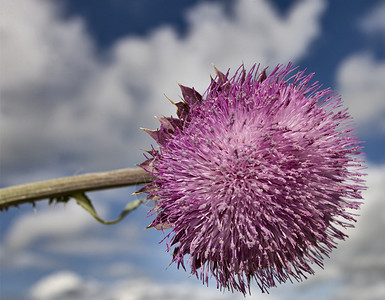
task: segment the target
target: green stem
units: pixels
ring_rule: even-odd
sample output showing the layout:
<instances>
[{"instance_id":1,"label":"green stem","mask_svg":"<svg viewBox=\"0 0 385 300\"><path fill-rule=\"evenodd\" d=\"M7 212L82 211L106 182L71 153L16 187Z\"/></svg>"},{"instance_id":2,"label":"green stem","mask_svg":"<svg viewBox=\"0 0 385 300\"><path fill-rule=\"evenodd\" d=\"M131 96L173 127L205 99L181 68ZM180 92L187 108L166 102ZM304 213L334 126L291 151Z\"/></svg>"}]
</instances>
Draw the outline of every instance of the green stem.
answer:
<instances>
[{"instance_id":1,"label":"green stem","mask_svg":"<svg viewBox=\"0 0 385 300\"><path fill-rule=\"evenodd\" d=\"M84 193L90 191L100 190L128 186L145 184L150 182L153 178L149 173L139 168L129 168L117 170L85 174L32 183L9 187L0 189L0 210L8 207L30 202L33 203L38 200L49 199L70 195L77 193Z\"/></svg>"}]
</instances>

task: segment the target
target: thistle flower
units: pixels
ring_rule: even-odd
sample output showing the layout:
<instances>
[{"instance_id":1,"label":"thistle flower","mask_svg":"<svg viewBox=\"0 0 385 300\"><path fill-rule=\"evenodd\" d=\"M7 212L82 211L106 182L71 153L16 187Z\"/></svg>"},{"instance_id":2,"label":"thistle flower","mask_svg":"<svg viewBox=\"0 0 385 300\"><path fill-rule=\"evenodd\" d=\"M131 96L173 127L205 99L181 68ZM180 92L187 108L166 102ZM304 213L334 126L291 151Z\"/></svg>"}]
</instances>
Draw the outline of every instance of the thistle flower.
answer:
<instances>
[{"instance_id":1,"label":"thistle flower","mask_svg":"<svg viewBox=\"0 0 385 300\"><path fill-rule=\"evenodd\" d=\"M173 251L173 262L185 269L187 261L192 273L207 284L211 276L215 277L218 288L248 293L253 278L263 292L279 283L294 279L300 281L314 273L310 265L314 263L322 267L322 261L336 246L336 241L348 237L342 230L353 225L355 214L351 213L351 209L360 209L361 192L364 188L360 147L352 128L352 119L346 109L341 109L342 101L331 89L321 90L317 82L310 85L313 74L306 75L304 71L299 72L290 64L285 67L277 66L268 76L265 69L259 72L256 65L248 72L241 66L232 78L216 70L216 77L202 96L193 89L180 85L184 101L176 103L178 117L160 118L160 129L153 131L145 129L156 141L160 148L147 151L150 155L140 166L154 176L154 180L139 192L147 192L149 198L156 202L153 212L156 216L150 227L162 230L173 229L166 235L168 251Z\"/></svg>"}]
</instances>

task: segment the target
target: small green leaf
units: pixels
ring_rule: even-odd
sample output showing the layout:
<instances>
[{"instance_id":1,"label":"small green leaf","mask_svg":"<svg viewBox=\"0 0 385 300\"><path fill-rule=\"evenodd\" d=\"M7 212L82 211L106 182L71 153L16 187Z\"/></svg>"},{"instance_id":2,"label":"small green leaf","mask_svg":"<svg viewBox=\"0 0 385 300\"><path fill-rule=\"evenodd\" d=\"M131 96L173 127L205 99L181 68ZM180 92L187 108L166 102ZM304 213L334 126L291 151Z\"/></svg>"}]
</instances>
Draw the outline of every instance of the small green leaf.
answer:
<instances>
[{"instance_id":1,"label":"small green leaf","mask_svg":"<svg viewBox=\"0 0 385 300\"><path fill-rule=\"evenodd\" d=\"M138 207L138 206L142 203L147 199L139 199L128 203L120 214L120 215L117 219L110 221L105 221L101 218L99 216L96 212L91 202L87 196L83 193L77 193L70 196L75 199L78 205L82 206L85 210L89 212L96 220L105 225L110 225L115 224L122 220L122 219L132 211Z\"/></svg>"}]
</instances>

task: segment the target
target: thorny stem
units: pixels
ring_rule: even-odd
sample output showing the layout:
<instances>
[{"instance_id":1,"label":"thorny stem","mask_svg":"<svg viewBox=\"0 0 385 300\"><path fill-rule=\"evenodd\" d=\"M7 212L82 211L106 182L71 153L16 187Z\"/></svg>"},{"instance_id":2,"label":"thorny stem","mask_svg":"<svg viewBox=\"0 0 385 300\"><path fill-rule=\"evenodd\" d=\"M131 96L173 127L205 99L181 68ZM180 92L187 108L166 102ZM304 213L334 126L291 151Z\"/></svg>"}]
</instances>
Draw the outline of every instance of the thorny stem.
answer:
<instances>
[{"instance_id":1,"label":"thorny stem","mask_svg":"<svg viewBox=\"0 0 385 300\"><path fill-rule=\"evenodd\" d=\"M82 193L90 191L100 190L128 186L144 184L150 182L153 178L149 173L139 168L127 168L125 169L102 172L84 174L33 183L31 183L0 189L0 210L5 209L11 206L16 206L20 204L46 199L51 199L81 192Z\"/></svg>"}]
</instances>

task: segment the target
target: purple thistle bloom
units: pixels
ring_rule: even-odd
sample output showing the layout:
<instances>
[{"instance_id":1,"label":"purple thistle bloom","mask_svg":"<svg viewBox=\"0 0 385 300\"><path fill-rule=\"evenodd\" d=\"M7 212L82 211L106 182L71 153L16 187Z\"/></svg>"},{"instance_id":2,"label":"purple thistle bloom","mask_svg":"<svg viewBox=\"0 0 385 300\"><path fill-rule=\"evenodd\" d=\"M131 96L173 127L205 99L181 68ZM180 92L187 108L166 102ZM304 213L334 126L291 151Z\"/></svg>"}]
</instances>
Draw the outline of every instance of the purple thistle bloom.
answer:
<instances>
[{"instance_id":1,"label":"purple thistle bloom","mask_svg":"<svg viewBox=\"0 0 385 300\"><path fill-rule=\"evenodd\" d=\"M210 276L214 276L220 289L237 290L245 294L250 291L250 284L253 277L263 293L278 283L293 279L300 281L314 273L310 265L314 263L322 267L322 261L336 246L336 240L343 240L347 235L341 230L353 226L354 216L350 209L359 209L362 191L365 187L361 172L364 168L359 145L352 128L352 119L346 109L341 109L342 100L329 89L320 90L318 83L308 84L313 76L297 71L290 63L287 67L277 66L268 76L265 69L259 73L255 65L248 73L241 67L232 78L216 70L217 76L203 96L193 89L182 86L183 102L176 103L178 118L159 118L161 125L157 131L145 130L158 142L159 150L147 151L152 156L139 166L154 175L154 180L139 192L146 192L156 205L153 211L156 216L150 227L163 230L173 228L167 236L168 251L173 248L173 262L186 269L186 260L193 273L207 284Z\"/></svg>"}]
</instances>

